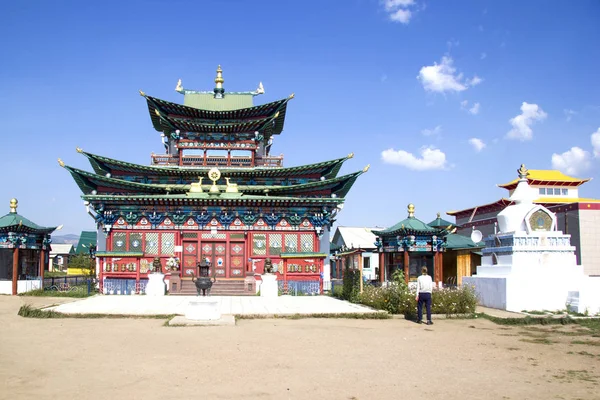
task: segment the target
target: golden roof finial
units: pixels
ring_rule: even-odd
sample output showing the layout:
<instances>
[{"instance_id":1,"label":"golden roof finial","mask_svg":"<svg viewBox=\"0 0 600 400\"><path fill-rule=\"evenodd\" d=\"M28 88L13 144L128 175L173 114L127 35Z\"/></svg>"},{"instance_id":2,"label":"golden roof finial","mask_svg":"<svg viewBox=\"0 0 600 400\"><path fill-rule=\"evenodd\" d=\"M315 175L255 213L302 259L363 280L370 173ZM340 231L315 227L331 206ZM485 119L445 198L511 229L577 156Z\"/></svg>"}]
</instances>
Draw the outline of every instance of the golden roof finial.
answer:
<instances>
[{"instance_id":1,"label":"golden roof finial","mask_svg":"<svg viewBox=\"0 0 600 400\"><path fill-rule=\"evenodd\" d=\"M223 87L224 80L222 76L222 70L220 65L219 65L216 71L217 73L217 75L214 81L216 85L215 88L220 89L224 88Z\"/></svg>"},{"instance_id":2,"label":"golden roof finial","mask_svg":"<svg viewBox=\"0 0 600 400\"><path fill-rule=\"evenodd\" d=\"M139 90L139 94L144 97L146 96L144 92L141 90Z\"/></svg>"},{"instance_id":3,"label":"golden roof finial","mask_svg":"<svg viewBox=\"0 0 600 400\"><path fill-rule=\"evenodd\" d=\"M414 218L414 214L415 208L414 204L410 203L407 208L408 210L408 218Z\"/></svg>"},{"instance_id":4,"label":"golden roof finial","mask_svg":"<svg viewBox=\"0 0 600 400\"><path fill-rule=\"evenodd\" d=\"M368 165L364 167L363 172L367 172L369 170L370 166L370 164L368 164Z\"/></svg>"},{"instance_id":5,"label":"golden roof finial","mask_svg":"<svg viewBox=\"0 0 600 400\"><path fill-rule=\"evenodd\" d=\"M289 99L293 99L295 96L295 95L293 92L289 97Z\"/></svg>"},{"instance_id":6,"label":"golden roof finial","mask_svg":"<svg viewBox=\"0 0 600 400\"><path fill-rule=\"evenodd\" d=\"M348 154L347 158L350 159L354 157L354 153L352 152Z\"/></svg>"},{"instance_id":7,"label":"golden roof finial","mask_svg":"<svg viewBox=\"0 0 600 400\"><path fill-rule=\"evenodd\" d=\"M84 150L79 147L77 147L76 150L78 153L82 153L83 151Z\"/></svg>"},{"instance_id":8,"label":"golden roof finial","mask_svg":"<svg viewBox=\"0 0 600 400\"><path fill-rule=\"evenodd\" d=\"M10 213L17 213L18 201L16 198L12 198L10 201Z\"/></svg>"},{"instance_id":9,"label":"golden roof finial","mask_svg":"<svg viewBox=\"0 0 600 400\"><path fill-rule=\"evenodd\" d=\"M441 216L440 212L437 212L437 219L440 219L441 217Z\"/></svg>"},{"instance_id":10,"label":"golden roof finial","mask_svg":"<svg viewBox=\"0 0 600 400\"><path fill-rule=\"evenodd\" d=\"M61 167L64 167L65 165L65 163L59 158L58 157L58 162Z\"/></svg>"}]
</instances>

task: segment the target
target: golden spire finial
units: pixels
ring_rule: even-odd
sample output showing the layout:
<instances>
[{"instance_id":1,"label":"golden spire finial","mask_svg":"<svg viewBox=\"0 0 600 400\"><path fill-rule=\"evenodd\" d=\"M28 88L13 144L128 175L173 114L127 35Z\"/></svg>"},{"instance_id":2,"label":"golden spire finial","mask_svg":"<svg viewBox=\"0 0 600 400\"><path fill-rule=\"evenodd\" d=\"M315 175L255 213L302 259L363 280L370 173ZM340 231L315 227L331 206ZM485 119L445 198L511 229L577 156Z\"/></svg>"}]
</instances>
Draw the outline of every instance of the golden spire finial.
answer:
<instances>
[{"instance_id":1,"label":"golden spire finial","mask_svg":"<svg viewBox=\"0 0 600 400\"><path fill-rule=\"evenodd\" d=\"M17 213L18 201L16 198L12 198L10 201L10 213Z\"/></svg>"},{"instance_id":2,"label":"golden spire finial","mask_svg":"<svg viewBox=\"0 0 600 400\"><path fill-rule=\"evenodd\" d=\"M83 151L84 150L79 147L77 147L76 150L78 153L82 153Z\"/></svg>"},{"instance_id":3,"label":"golden spire finial","mask_svg":"<svg viewBox=\"0 0 600 400\"><path fill-rule=\"evenodd\" d=\"M440 219L441 217L441 216L440 212L437 212L437 219Z\"/></svg>"},{"instance_id":4,"label":"golden spire finial","mask_svg":"<svg viewBox=\"0 0 600 400\"><path fill-rule=\"evenodd\" d=\"M289 99L293 99L295 96L295 95L293 92L289 97Z\"/></svg>"},{"instance_id":5,"label":"golden spire finial","mask_svg":"<svg viewBox=\"0 0 600 400\"><path fill-rule=\"evenodd\" d=\"M61 167L64 167L65 165L65 163L61 160L63 159L58 158L58 162Z\"/></svg>"},{"instance_id":6,"label":"golden spire finial","mask_svg":"<svg viewBox=\"0 0 600 400\"><path fill-rule=\"evenodd\" d=\"M369 170L370 166L370 164L368 164L368 165L364 167L363 172L367 172Z\"/></svg>"},{"instance_id":7,"label":"golden spire finial","mask_svg":"<svg viewBox=\"0 0 600 400\"><path fill-rule=\"evenodd\" d=\"M144 92L141 90L139 90L139 94L144 97L146 96Z\"/></svg>"},{"instance_id":8,"label":"golden spire finial","mask_svg":"<svg viewBox=\"0 0 600 400\"><path fill-rule=\"evenodd\" d=\"M223 87L224 80L222 76L222 70L220 65L219 65L216 71L217 73L217 75L214 81L216 85L215 88L220 89L224 88Z\"/></svg>"},{"instance_id":9,"label":"golden spire finial","mask_svg":"<svg viewBox=\"0 0 600 400\"><path fill-rule=\"evenodd\" d=\"M408 217L410 218L414 218L414 214L415 208L414 204L410 203L407 208L408 210Z\"/></svg>"},{"instance_id":10,"label":"golden spire finial","mask_svg":"<svg viewBox=\"0 0 600 400\"><path fill-rule=\"evenodd\" d=\"M352 152L348 154L347 158L350 159L354 157L354 153Z\"/></svg>"}]
</instances>

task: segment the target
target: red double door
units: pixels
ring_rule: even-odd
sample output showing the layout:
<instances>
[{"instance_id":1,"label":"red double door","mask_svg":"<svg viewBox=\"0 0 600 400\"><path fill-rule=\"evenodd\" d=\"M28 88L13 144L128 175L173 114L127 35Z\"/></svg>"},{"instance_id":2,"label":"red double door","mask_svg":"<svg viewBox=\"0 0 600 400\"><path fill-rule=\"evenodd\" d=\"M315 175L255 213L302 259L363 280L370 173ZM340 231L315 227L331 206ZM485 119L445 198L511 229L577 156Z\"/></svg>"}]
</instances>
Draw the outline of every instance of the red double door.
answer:
<instances>
[{"instance_id":1,"label":"red double door","mask_svg":"<svg viewBox=\"0 0 600 400\"><path fill-rule=\"evenodd\" d=\"M199 241L183 241L183 277L191 277L192 274L196 275L198 274L196 266L203 259L208 261L211 267L209 271L210 277L214 274L219 278L244 278L245 265L244 242L208 241Z\"/></svg>"}]
</instances>

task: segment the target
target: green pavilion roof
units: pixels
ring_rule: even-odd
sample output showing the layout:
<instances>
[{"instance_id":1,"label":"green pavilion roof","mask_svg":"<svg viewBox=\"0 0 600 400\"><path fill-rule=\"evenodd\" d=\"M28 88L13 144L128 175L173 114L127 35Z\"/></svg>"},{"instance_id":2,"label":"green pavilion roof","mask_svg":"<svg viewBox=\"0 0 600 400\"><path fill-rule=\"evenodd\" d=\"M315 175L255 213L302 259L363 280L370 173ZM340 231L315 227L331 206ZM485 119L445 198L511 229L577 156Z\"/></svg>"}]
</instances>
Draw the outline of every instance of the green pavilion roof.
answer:
<instances>
[{"instance_id":1,"label":"green pavilion roof","mask_svg":"<svg viewBox=\"0 0 600 400\"><path fill-rule=\"evenodd\" d=\"M441 218L440 213L437 213L437 218L429 223L428 225L432 227L437 228L443 229L456 227L457 225Z\"/></svg>"},{"instance_id":2,"label":"green pavilion roof","mask_svg":"<svg viewBox=\"0 0 600 400\"><path fill-rule=\"evenodd\" d=\"M408 217L389 228L378 231L373 231L374 234L378 236L401 235L411 235L428 234L432 235L441 233L441 230L433 227L414 217L414 205L409 204L408 209Z\"/></svg>"},{"instance_id":3,"label":"green pavilion roof","mask_svg":"<svg viewBox=\"0 0 600 400\"><path fill-rule=\"evenodd\" d=\"M447 241L446 242L446 248L450 250L471 249L479 249L485 247L485 242L481 242L477 243L473 242L469 237L458 234L449 234L445 236Z\"/></svg>"},{"instance_id":4,"label":"green pavilion roof","mask_svg":"<svg viewBox=\"0 0 600 400\"><path fill-rule=\"evenodd\" d=\"M74 254L89 254L90 246L95 246L97 242L97 231L82 231L77 245L74 250Z\"/></svg>"},{"instance_id":5,"label":"green pavilion roof","mask_svg":"<svg viewBox=\"0 0 600 400\"><path fill-rule=\"evenodd\" d=\"M14 198L11 202L11 212L1 217L0 218L0 232L15 232L32 233L47 234L56 230L56 227L45 227L38 225L16 212L18 202Z\"/></svg>"},{"instance_id":6,"label":"green pavilion roof","mask_svg":"<svg viewBox=\"0 0 600 400\"><path fill-rule=\"evenodd\" d=\"M77 150L87 157L92 167L97 174L103 175L117 171L144 174L152 174L160 176L184 176L196 179L200 174L206 174L210 167L199 167L171 166L167 167L157 166L148 166L131 163L110 158L86 152L80 149ZM312 174L318 174L328 179L336 177L343 163L354 155L350 153L348 156L332 160L317 163L291 167L283 167L279 168L275 167L237 168L220 168L221 175L224 177L249 177L253 176L276 177L291 177L299 175Z\"/></svg>"}]
</instances>

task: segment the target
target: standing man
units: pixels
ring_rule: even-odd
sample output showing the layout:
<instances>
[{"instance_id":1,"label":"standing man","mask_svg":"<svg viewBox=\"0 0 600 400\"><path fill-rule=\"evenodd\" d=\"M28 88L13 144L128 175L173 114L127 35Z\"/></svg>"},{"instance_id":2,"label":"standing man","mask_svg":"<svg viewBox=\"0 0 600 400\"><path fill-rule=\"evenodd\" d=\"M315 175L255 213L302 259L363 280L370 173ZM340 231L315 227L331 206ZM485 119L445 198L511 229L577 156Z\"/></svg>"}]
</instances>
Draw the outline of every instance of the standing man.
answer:
<instances>
[{"instance_id":1,"label":"standing man","mask_svg":"<svg viewBox=\"0 0 600 400\"><path fill-rule=\"evenodd\" d=\"M432 295L433 285L432 278L427 273L427 267L423 265L422 270L422 275L418 277L417 282L417 292L416 296L418 313L418 318L417 323L422 323L422 312L423 302L426 306L427 320L427 325L432 325L431 314Z\"/></svg>"}]
</instances>

